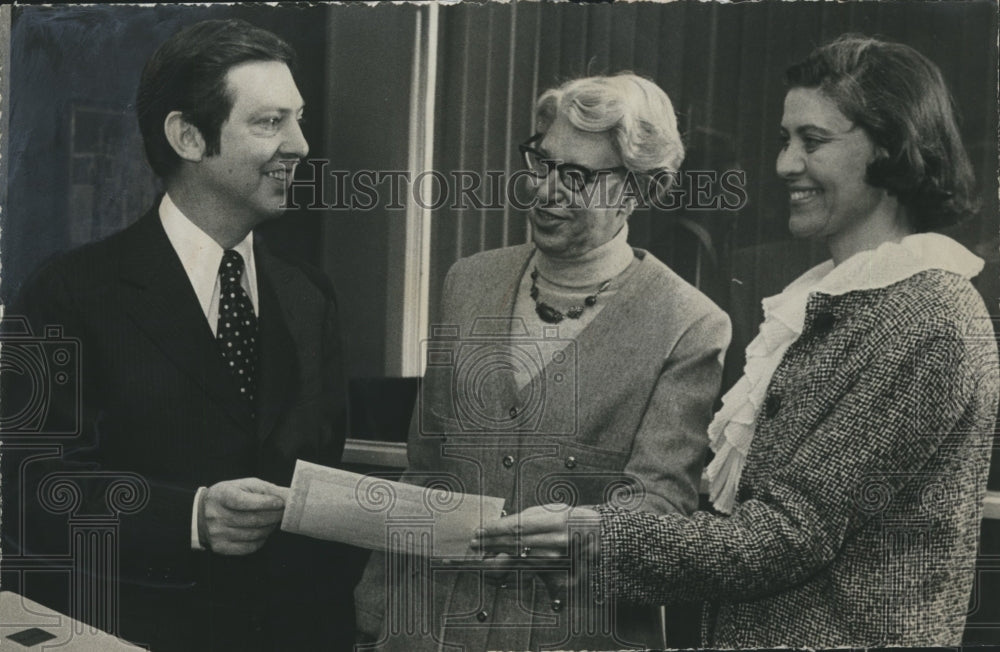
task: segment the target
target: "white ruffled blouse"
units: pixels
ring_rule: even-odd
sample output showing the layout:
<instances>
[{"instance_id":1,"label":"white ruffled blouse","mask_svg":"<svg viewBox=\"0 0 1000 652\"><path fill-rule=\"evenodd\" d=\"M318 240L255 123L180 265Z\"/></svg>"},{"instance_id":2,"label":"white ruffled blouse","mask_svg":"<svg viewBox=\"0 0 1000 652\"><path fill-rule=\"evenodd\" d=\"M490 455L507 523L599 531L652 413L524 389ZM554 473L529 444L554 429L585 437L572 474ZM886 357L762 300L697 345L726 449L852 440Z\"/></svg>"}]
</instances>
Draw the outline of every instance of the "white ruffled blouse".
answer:
<instances>
[{"instance_id":1,"label":"white ruffled blouse","mask_svg":"<svg viewBox=\"0 0 1000 652\"><path fill-rule=\"evenodd\" d=\"M840 295L851 291L883 288L930 269L939 269L972 278L982 270L984 262L959 243L941 234L921 233L907 236L900 241L884 243L875 249L857 253L837 266L827 261L813 268L787 286L780 294L763 299L764 320L756 337L747 347L744 374L724 396L722 406L709 426L710 445L715 455L707 470L710 487L710 499L717 510L728 514L732 511L743 467L753 438L757 417L764 402L771 378L788 348L802 332L808 298L813 293Z\"/></svg>"}]
</instances>

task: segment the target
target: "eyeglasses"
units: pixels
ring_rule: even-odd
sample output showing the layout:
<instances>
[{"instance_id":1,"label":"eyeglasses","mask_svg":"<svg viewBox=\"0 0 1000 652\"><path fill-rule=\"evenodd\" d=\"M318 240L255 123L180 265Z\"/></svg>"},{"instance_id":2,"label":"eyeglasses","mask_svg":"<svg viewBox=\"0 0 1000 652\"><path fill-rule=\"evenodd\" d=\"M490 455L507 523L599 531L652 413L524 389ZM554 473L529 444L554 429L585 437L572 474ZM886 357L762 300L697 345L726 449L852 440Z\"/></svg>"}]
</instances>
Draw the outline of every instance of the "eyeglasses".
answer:
<instances>
[{"instance_id":1,"label":"eyeglasses","mask_svg":"<svg viewBox=\"0 0 1000 652\"><path fill-rule=\"evenodd\" d=\"M557 173L561 183L568 189L572 191L580 191L600 175L610 173L625 172L629 169L623 166L600 169L591 169L577 164L565 162L557 163L556 159L544 154L532 146L537 143L543 138L544 134L538 133L518 146L528 170L538 179L546 178L554 169Z\"/></svg>"}]
</instances>

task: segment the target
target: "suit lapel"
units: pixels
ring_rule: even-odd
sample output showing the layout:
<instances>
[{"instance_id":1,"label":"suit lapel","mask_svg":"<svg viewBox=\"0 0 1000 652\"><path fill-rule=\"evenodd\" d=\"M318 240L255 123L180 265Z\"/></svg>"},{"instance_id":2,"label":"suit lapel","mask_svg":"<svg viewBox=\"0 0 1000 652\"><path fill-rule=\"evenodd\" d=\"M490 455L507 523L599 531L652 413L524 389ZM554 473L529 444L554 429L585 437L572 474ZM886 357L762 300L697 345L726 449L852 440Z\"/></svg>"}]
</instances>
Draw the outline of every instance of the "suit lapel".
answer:
<instances>
[{"instance_id":1,"label":"suit lapel","mask_svg":"<svg viewBox=\"0 0 1000 652\"><path fill-rule=\"evenodd\" d=\"M471 337L471 342L495 342L499 357L517 359L517 354L508 349L527 346L526 351L531 351L531 341L526 341L529 332L523 322L514 318L515 304L520 283L534 251L533 245L527 244L510 249L492 261L492 266L482 270L482 278L473 280L470 294L463 292L465 309L462 322L468 325L468 330L462 336ZM522 406L526 402L517 398L525 393L518 390L513 371L498 364L490 375L489 391L483 391L482 396L490 400L497 419L504 419L515 401ZM478 346L472 346L475 356L480 355ZM522 389L530 392L531 382Z\"/></svg>"},{"instance_id":2,"label":"suit lapel","mask_svg":"<svg viewBox=\"0 0 1000 652\"><path fill-rule=\"evenodd\" d=\"M475 279L469 288L458 288L458 294L462 297L463 323L468 324L468 329L463 336L474 334L495 337L506 337L512 334L512 325L513 313L519 285L534 248L530 245L521 245L493 261L492 267L485 269L481 279ZM519 335L524 329L515 329L513 335Z\"/></svg>"},{"instance_id":3,"label":"suit lapel","mask_svg":"<svg viewBox=\"0 0 1000 652\"><path fill-rule=\"evenodd\" d=\"M636 298L646 295L651 278L651 266L645 259L647 252L643 250L634 250L640 262L627 281L585 328L580 331L572 344L567 345L572 348L569 366L560 365L560 370L568 369L570 373L575 373L577 378L601 378L606 368L608 355L614 355L615 347L609 347L608 342L629 341L622 335L634 330L645 309L642 301ZM553 359L550 354L555 351L555 346L543 348L545 352L539 377L545 377L548 365ZM525 401L533 390L532 383L537 382L536 378L520 389L518 397ZM575 414L579 407L566 406L564 414ZM557 393L552 395L567 397L571 394ZM551 413L560 413L558 406ZM547 396L546 401L556 400Z\"/></svg>"},{"instance_id":4,"label":"suit lapel","mask_svg":"<svg viewBox=\"0 0 1000 652\"><path fill-rule=\"evenodd\" d=\"M636 324L642 321L647 309L641 298L649 292L649 285L652 279L652 265L645 259L648 254L645 250L634 250L639 260L638 266L625 283L594 318L578 335L576 339L578 354L584 362L596 365L595 372L605 363L602 357L612 352L606 342L624 339L623 334L633 331Z\"/></svg>"},{"instance_id":5,"label":"suit lapel","mask_svg":"<svg viewBox=\"0 0 1000 652\"><path fill-rule=\"evenodd\" d=\"M204 390L205 394L225 409L230 416L249 432L253 430L253 421L231 378L223 365L211 330L184 269L162 228L157 212L154 208L136 224L125 242L126 248L122 256L121 271L126 309L131 318L180 370Z\"/></svg>"},{"instance_id":6,"label":"suit lapel","mask_svg":"<svg viewBox=\"0 0 1000 652\"><path fill-rule=\"evenodd\" d=\"M296 323L281 305L281 296L297 296L290 290L294 281L287 268L260 247L255 247L260 306L259 311L260 347L257 380L258 393L257 402L258 437L262 442L272 432L281 414L285 413L289 401L293 394L297 360L294 342L288 325Z\"/></svg>"}]
</instances>

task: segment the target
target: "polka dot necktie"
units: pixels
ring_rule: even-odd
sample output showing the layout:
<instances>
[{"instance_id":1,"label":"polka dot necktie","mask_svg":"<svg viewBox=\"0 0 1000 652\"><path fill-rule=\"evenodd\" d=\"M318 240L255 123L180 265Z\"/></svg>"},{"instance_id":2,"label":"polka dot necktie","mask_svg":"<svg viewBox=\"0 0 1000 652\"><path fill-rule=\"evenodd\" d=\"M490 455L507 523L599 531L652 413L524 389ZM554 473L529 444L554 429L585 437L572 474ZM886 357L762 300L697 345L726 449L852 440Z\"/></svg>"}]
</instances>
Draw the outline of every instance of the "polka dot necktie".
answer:
<instances>
[{"instance_id":1,"label":"polka dot necktie","mask_svg":"<svg viewBox=\"0 0 1000 652\"><path fill-rule=\"evenodd\" d=\"M224 362L238 384L240 393L253 405L256 391L255 372L257 357L257 319L250 299L240 284L240 279L244 270L244 261L240 254L233 250L225 250L219 270L220 286L219 317L217 329L217 340Z\"/></svg>"}]
</instances>

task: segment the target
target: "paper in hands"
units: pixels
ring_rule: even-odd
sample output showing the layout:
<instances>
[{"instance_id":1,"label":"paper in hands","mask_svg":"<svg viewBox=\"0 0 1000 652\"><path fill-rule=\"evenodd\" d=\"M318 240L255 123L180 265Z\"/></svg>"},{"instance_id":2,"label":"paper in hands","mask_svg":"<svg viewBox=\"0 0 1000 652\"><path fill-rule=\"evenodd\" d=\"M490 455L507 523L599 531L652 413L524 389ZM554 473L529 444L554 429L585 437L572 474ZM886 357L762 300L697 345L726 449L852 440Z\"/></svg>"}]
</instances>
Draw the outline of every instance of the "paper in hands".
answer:
<instances>
[{"instance_id":1,"label":"paper in hands","mask_svg":"<svg viewBox=\"0 0 1000 652\"><path fill-rule=\"evenodd\" d=\"M473 532L484 524L500 517L504 501L500 498L460 493L437 487L426 488L326 467L298 460L295 469L281 527L285 531L376 550L403 551L430 557L474 559L483 555L469 546Z\"/></svg>"}]
</instances>

